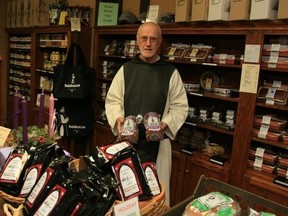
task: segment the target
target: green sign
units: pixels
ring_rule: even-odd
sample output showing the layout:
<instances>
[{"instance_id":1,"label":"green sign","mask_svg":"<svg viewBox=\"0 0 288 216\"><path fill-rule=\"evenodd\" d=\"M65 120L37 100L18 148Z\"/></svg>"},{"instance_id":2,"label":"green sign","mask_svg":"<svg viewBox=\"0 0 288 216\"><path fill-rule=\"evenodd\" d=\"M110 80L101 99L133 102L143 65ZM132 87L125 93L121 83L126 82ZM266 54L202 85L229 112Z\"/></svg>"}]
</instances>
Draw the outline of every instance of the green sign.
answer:
<instances>
[{"instance_id":1,"label":"green sign","mask_svg":"<svg viewBox=\"0 0 288 216\"><path fill-rule=\"evenodd\" d=\"M118 17L118 15L119 3L100 2L99 2L98 15L97 25L100 26L117 25Z\"/></svg>"}]
</instances>

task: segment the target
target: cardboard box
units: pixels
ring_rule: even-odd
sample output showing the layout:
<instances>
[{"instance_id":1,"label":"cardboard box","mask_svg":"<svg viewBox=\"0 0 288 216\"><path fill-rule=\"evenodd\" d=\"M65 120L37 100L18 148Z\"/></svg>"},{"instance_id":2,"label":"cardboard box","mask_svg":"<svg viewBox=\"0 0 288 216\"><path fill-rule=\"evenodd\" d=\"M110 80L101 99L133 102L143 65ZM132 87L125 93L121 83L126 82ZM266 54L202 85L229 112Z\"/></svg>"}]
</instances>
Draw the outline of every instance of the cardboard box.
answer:
<instances>
[{"instance_id":1,"label":"cardboard box","mask_svg":"<svg viewBox=\"0 0 288 216\"><path fill-rule=\"evenodd\" d=\"M278 0L252 0L251 5L250 20L255 20L264 19L273 20L277 18Z\"/></svg>"},{"instance_id":2,"label":"cardboard box","mask_svg":"<svg viewBox=\"0 0 288 216\"><path fill-rule=\"evenodd\" d=\"M193 0L192 3L192 10L191 21L206 21L208 20L208 16L209 0Z\"/></svg>"},{"instance_id":3,"label":"cardboard box","mask_svg":"<svg viewBox=\"0 0 288 216\"><path fill-rule=\"evenodd\" d=\"M288 19L288 15L287 11L288 7L288 1L286 0L279 0L279 4L278 8L277 19Z\"/></svg>"},{"instance_id":4,"label":"cardboard box","mask_svg":"<svg viewBox=\"0 0 288 216\"><path fill-rule=\"evenodd\" d=\"M16 20L17 18L16 25L18 27L23 27L24 25L24 0L17 0L17 16Z\"/></svg>"},{"instance_id":5,"label":"cardboard box","mask_svg":"<svg viewBox=\"0 0 288 216\"><path fill-rule=\"evenodd\" d=\"M13 1L9 0L7 2L7 11L6 16L7 18L6 23L6 27L9 28L11 27L12 23L11 24L12 20L12 2Z\"/></svg>"},{"instance_id":6,"label":"cardboard box","mask_svg":"<svg viewBox=\"0 0 288 216\"><path fill-rule=\"evenodd\" d=\"M191 20L191 13L192 7L191 9L192 1L193 0L176 0L175 15L175 22L190 22Z\"/></svg>"},{"instance_id":7,"label":"cardboard box","mask_svg":"<svg viewBox=\"0 0 288 216\"><path fill-rule=\"evenodd\" d=\"M10 26L11 28L16 27L17 17L17 0L11 0L11 24Z\"/></svg>"},{"instance_id":8,"label":"cardboard box","mask_svg":"<svg viewBox=\"0 0 288 216\"><path fill-rule=\"evenodd\" d=\"M32 26L32 4L33 4L32 0L24 0L24 20L23 24L25 27L29 27Z\"/></svg>"},{"instance_id":9,"label":"cardboard box","mask_svg":"<svg viewBox=\"0 0 288 216\"><path fill-rule=\"evenodd\" d=\"M231 0L230 9L230 13L229 20L249 20L250 14L250 12L251 0Z\"/></svg>"},{"instance_id":10,"label":"cardboard box","mask_svg":"<svg viewBox=\"0 0 288 216\"><path fill-rule=\"evenodd\" d=\"M33 9L32 9L34 12L32 20L33 26L48 26L49 24L49 5L53 3L57 3L57 1L55 0L33 0Z\"/></svg>"},{"instance_id":11,"label":"cardboard box","mask_svg":"<svg viewBox=\"0 0 288 216\"><path fill-rule=\"evenodd\" d=\"M219 20L227 20L229 19L229 15L230 11L229 12L230 6L230 1L232 0L209 0L208 20L208 21Z\"/></svg>"}]
</instances>

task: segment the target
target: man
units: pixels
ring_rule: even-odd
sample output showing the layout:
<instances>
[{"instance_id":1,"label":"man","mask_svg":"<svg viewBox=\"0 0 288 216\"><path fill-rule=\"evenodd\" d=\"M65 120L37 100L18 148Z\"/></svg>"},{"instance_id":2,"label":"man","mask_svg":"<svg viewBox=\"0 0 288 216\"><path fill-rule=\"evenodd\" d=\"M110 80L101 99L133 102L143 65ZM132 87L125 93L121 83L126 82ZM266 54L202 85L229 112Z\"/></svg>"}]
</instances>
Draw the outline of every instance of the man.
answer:
<instances>
[{"instance_id":1,"label":"man","mask_svg":"<svg viewBox=\"0 0 288 216\"><path fill-rule=\"evenodd\" d=\"M148 142L145 140L146 136L143 124L139 124L139 142L133 146L138 150L143 150L147 155L151 156L156 165L158 176L160 180L164 185L166 190L166 202L169 206L169 189L171 169L171 144L169 138L174 139L178 131L186 119L188 112L188 104L186 92L181 78L179 73L175 67L165 61L158 53L162 40L162 35L160 27L156 23L148 22L141 25L138 30L136 37L140 50L140 54L130 61L124 64L119 70L115 76L108 91L105 103L106 114L108 122L112 129L113 133L121 139L120 134L124 122L124 118L130 115L136 116L140 114L144 115L149 112L155 112L161 114L161 121L160 125L161 129L166 136L160 142Z\"/></svg>"}]
</instances>

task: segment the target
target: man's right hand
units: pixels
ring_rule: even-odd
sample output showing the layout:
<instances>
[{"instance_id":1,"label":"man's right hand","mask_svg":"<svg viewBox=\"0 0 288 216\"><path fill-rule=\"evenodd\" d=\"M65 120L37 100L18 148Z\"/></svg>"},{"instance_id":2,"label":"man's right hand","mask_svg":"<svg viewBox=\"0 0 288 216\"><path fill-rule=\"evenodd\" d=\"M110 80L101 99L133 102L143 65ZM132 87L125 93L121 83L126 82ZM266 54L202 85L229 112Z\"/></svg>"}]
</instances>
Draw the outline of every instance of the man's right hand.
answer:
<instances>
[{"instance_id":1,"label":"man's right hand","mask_svg":"<svg viewBox=\"0 0 288 216\"><path fill-rule=\"evenodd\" d=\"M123 126L122 128L122 126L124 123L124 118L122 117L118 117L116 121L116 125L118 134L117 140L121 140L121 134Z\"/></svg>"}]
</instances>

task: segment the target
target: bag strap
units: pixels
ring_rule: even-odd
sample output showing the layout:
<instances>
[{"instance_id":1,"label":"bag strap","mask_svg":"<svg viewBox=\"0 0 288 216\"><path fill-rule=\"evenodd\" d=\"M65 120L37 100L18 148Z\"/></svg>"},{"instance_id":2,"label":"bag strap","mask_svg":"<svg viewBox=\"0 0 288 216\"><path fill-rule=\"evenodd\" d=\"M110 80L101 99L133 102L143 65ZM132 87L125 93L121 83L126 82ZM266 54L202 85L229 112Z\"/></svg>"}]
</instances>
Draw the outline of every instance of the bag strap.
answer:
<instances>
[{"instance_id":1,"label":"bag strap","mask_svg":"<svg viewBox=\"0 0 288 216\"><path fill-rule=\"evenodd\" d=\"M66 67L67 66L74 66L79 65L86 66L86 62L85 59L84 54L79 44L75 43L71 43L68 50L65 62Z\"/></svg>"}]
</instances>

